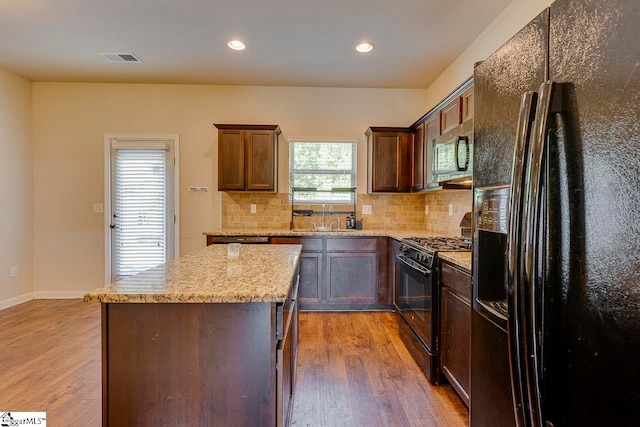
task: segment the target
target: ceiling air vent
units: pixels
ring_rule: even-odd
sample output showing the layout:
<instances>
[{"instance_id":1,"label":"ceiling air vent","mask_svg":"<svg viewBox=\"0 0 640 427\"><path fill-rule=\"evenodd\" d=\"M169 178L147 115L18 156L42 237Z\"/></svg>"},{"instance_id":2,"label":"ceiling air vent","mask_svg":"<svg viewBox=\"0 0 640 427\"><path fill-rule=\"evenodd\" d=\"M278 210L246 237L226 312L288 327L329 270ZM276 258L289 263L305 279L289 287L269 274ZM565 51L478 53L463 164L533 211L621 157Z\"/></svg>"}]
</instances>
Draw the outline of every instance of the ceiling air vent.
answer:
<instances>
[{"instance_id":1,"label":"ceiling air vent","mask_svg":"<svg viewBox=\"0 0 640 427\"><path fill-rule=\"evenodd\" d=\"M143 62L132 53L103 53L105 52L99 54L108 61L111 62L119 62L140 63Z\"/></svg>"}]
</instances>

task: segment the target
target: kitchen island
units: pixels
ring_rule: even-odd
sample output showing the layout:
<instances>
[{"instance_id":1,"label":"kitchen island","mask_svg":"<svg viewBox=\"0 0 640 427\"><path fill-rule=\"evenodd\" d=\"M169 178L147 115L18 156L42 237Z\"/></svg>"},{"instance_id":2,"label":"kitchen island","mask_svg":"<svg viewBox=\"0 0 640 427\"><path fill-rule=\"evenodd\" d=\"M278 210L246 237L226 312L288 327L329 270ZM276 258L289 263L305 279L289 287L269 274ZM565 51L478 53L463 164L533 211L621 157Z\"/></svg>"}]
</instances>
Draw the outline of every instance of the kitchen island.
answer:
<instances>
[{"instance_id":1,"label":"kitchen island","mask_svg":"<svg viewBox=\"0 0 640 427\"><path fill-rule=\"evenodd\" d=\"M286 425L293 388L298 335L297 304L298 267L301 245L242 245L241 260L227 260L227 245L215 245L86 294L84 301L102 303L103 426L220 425Z\"/></svg>"}]
</instances>

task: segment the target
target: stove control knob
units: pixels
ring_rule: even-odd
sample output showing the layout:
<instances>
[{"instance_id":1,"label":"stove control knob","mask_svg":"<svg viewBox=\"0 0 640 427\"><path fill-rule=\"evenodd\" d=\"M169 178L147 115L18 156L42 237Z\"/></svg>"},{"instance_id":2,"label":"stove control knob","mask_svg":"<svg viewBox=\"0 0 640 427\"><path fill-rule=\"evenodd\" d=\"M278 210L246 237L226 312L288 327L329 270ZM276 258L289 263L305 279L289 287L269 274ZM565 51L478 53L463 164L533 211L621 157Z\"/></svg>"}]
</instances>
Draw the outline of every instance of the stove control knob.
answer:
<instances>
[{"instance_id":1,"label":"stove control knob","mask_svg":"<svg viewBox=\"0 0 640 427\"><path fill-rule=\"evenodd\" d=\"M402 252L406 252L408 251L408 247L405 245L400 245L399 250Z\"/></svg>"}]
</instances>

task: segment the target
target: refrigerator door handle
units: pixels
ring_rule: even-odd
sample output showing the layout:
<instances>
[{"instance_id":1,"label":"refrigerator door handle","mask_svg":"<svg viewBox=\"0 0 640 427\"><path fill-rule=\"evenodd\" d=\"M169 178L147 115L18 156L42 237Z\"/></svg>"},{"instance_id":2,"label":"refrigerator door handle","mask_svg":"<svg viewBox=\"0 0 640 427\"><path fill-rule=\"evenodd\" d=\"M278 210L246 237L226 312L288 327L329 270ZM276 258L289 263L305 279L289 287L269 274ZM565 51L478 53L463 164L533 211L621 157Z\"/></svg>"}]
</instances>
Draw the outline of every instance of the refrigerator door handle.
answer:
<instances>
[{"instance_id":1,"label":"refrigerator door handle","mask_svg":"<svg viewBox=\"0 0 640 427\"><path fill-rule=\"evenodd\" d=\"M525 314L524 321L525 332L523 341L525 350L526 362L527 389L529 412L529 424L534 427L544 427L541 403L541 379L539 374L541 365L540 343L537 333L538 294L538 239L540 228L543 176L544 172L543 167L546 154L545 145L555 83L550 81L544 83L540 86L538 102L527 169L524 217L525 234L523 268L526 303L523 305Z\"/></svg>"},{"instance_id":2,"label":"refrigerator door handle","mask_svg":"<svg viewBox=\"0 0 640 427\"><path fill-rule=\"evenodd\" d=\"M509 207L509 223L507 239L507 271L508 319L507 323L509 351L509 359L513 405L516 424L518 427L525 426L526 412L526 397L525 393L526 385L525 354L523 346L522 301L523 292L521 276L521 261L520 257L523 237L523 225L522 221L525 195L524 188L524 181L527 156L537 96L536 92L527 92L522 95L520 107L513 160Z\"/></svg>"}]
</instances>

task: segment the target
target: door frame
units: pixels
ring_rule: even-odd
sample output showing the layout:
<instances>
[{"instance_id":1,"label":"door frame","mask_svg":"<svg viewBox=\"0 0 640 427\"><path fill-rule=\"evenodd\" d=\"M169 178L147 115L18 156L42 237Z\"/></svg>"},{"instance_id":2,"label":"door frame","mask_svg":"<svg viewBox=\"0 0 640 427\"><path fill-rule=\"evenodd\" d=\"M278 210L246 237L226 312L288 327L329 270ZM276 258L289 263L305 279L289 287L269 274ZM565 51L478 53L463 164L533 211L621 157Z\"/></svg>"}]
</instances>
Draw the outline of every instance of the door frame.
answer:
<instances>
[{"instance_id":1,"label":"door frame","mask_svg":"<svg viewBox=\"0 0 640 427\"><path fill-rule=\"evenodd\" d=\"M105 285L112 283L111 279L112 255L111 244L112 244L110 223L111 225L111 186L112 174L111 151L112 149L111 144L114 139L119 140L139 142L143 144L147 142L156 144L162 141L168 142L173 145L174 151L173 188L174 194L174 223L173 230L175 259L180 256L180 218L179 209L180 205L179 178L179 134L104 134L104 239L105 261Z\"/></svg>"}]
</instances>

